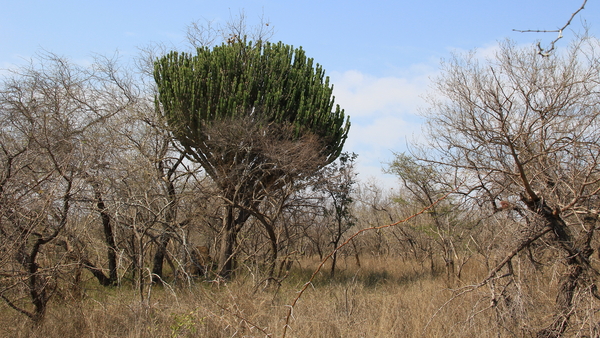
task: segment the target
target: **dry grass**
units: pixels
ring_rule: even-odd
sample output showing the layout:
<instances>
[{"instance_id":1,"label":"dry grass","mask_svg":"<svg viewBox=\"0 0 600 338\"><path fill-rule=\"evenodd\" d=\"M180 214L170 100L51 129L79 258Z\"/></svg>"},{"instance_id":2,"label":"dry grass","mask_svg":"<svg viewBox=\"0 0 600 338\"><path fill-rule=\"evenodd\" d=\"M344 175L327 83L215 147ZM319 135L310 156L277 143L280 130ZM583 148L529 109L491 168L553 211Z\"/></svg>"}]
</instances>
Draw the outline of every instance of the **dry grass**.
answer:
<instances>
[{"instance_id":1,"label":"dry grass","mask_svg":"<svg viewBox=\"0 0 600 338\"><path fill-rule=\"evenodd\" d=\"M517 305L501 304L493 309L489 308L489 288L483 288L452 299L460 287L474 283L485 274L485 270L474 260L463 272L463 281L449 280L444 273L432 274L427 266L398 259L363 258L360 270L352 263L342 261L338 275L334 280L329 280L327 271L320 274L295 307L286 337L507 337L528 335L527 325L535 325L535 318L542 320L544 311L552 306L553 295L549 295L542 285L534 285L528 282L532 290L521 290L522 293L537 293L538 300L534 303L511 298ZM4 337L263 337L270 333L272 337L281 337L288 307L317 264L317 260L307 260L296 266L281 286L273 285L266 287L253 275L242 276L231 282L219 285L200 283L174 289L156 287L143 295L127 286L119 288L104 288L94 285L86 290L84 296L78 299L64 293L54 299L45 321L40 327L32 328L26 318L4 305L0 306L0 335Z\"/></svg>"}]
</instances>

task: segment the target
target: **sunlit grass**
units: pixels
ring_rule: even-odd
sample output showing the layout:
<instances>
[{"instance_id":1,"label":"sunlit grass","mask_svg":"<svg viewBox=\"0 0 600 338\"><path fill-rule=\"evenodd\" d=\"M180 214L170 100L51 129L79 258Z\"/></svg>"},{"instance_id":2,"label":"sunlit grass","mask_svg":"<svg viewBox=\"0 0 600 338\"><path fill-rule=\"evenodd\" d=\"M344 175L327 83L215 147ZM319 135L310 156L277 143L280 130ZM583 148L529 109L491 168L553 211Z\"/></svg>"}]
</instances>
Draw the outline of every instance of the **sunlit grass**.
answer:
<instances>
[{"instance_id":1,"label":"sunlit grass","mask_svg":"<svg viewBox=\"0 0 600 338\"><path fill-rule=\"evenodd\" d=\"M86 281L86 288L81 298L69 297L66 290L54 297L46 319L39 328L32 328L26 318L4 305L0 305L0 335L10 337L263 337L270 333L272 337L281 337L289 305L317 266L319 259L306 259L294 265L287 278L278 283L260 283L261 279L249 273L240 273L234 281L220 284L201 282L175 287L154 287L141 292L128 286L104 288ZM497 312L489 307L489 289L483 288L452 299L461 287L471 284L486 272L475 260L463 270L463 280L447 276L442 265L438 263L439 271L431 271L428 264L392 258L364 257L359 268L351 259L341 261L335 277L331 279L326 265L294 308L287 337L493 337L526 336L525 331L513 328L499 330ZM541 311L528 314L534 318L515 318L534 324ZM552 296L539 301L549 309L552 303Z\"/></svg>"}]
</instances>

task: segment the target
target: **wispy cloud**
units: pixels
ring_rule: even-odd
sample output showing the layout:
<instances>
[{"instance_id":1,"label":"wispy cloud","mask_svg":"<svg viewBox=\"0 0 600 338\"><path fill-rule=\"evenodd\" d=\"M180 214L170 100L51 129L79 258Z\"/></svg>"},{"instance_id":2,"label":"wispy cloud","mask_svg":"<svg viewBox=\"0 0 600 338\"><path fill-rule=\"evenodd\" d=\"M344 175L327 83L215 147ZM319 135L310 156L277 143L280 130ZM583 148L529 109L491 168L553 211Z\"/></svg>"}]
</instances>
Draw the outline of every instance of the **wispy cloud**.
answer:
<instances>
[{"instance_id":1,"label":"wispy cloud","mask_svg":"<svg viewBox=\"0 0 600 338\"><path fill-rule=\"evenodd\" d=\"M372 177L389 187L396 185L396 178L382 173L382 167L393 159L393 152L406 151L412 142L423 141L422 125L423 120L418 113L419 109L428 107L424 97L434 95L430 88L431 80L439 74L439 60L428 60L401 70L390 70L391 75L379 77L357 70L331 73L331 81L334 85L334 94L337 102L350 117L352 124L345 150L359 154L357 167L362 181L367 181ZM498 49L498 42L492 42L474 50L476 59L493 58ZM452 48L451 52L462 54L468 51Z\"/></svg>"}]
</instances>

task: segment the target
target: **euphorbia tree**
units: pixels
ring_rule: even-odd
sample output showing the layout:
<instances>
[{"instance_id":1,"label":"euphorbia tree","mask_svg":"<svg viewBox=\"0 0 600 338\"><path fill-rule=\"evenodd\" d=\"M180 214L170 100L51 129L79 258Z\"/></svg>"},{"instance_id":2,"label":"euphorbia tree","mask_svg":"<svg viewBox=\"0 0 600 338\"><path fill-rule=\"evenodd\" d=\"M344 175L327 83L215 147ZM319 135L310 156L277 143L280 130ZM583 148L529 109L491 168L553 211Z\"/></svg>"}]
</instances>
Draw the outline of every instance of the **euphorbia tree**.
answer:
<instances>
[{"instance_id":1,"label":"euphorbia tree","mask_svg":"<svg viewBox=\"0 0 600 338\"><path fill-rule=\"evenodd\" d=\"M339 105L334 105L333 89L321 66L306 56L302 49L279 43L254 43L238 40L212 48L198 48L196 55L185 53L171 52L156 61L154 74L158 89L158 104L174 136L192 159L200 163L221 190L223 200L227 202L224 210L222 243L219 258L219 271L222 276L228 276L232 269L236 238L244 223L269 192L282 188L292 182L312 173L339 157L348 132L350 124ZM305 148L309 146L315 150L308 156Z\"/></svg>"}]
</instances>

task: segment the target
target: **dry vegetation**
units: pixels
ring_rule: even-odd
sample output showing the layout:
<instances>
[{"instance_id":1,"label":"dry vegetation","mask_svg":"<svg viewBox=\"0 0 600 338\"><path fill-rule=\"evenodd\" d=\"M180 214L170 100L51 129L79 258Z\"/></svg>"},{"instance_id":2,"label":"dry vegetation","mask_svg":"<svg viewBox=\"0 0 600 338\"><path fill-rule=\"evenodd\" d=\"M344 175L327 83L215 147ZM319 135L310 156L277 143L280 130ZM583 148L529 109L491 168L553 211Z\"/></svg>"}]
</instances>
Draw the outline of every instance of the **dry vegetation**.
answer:
<instances>
[{"instance_id":1,"label":"dry vegetation","mask_svg":"<svg viewBox=\"0 0 600 338\"><path fill-rule=\"evenodd\" d=\"M190 149L177 140L155 108L155 88L145 74L121 68L116 60L99 59L92 67L78 67L52 54L2 80L0 97L0 336L10 337L600 337L599 249L600 191L600 41L582 35L562 54L541 56L535 46L521 47L508 42L501 44L495 59L482 61L475 54L457 55L445 63L427 114L429 145L413 148L413 154L398 154L387 169L400 179L394 194L374 184L357 183L354 154L332 152L335 162L322 162L315 133L294 139L284 124L272 124L250 116L215 124L202 144L221 166L221 174L212 176L190 156Z\"/></svg>"},{"instance_id":2,"label":"dry vegetation","mask_svg":"<svg viewBox=\"0 0 600 338\"><path fill-rule=\"evenodd\" d=\"M553 268L546 269L534 279L514 281L512 286L498 285L506 293L502 303L492 307L490 303L491 290L487 287L465 293L465 287L478 283L488 272L482 259L474 257L464 266L461 279L446 274L441 263L432 273L429 265L396 257L362 257L360 269L356 264L355 257L349 256L341 260L337 277L331 281L327 273L320 273L294 309L287 337L528 337L545 322L554 305L557 271ZM6 337L280 337L289 305L319 263L318 259L304 259L294 264L287 278L279 285L265 286L255 274L245 274L232 281L221 284L197 281L183 286L155 286L142 292L126 287L107 289L100 286L89 274L78 288L58 289L44 321L36 326L5 304L0 308L0 335ZM584 318L587 312L597 312L598 305L593 302L578 304L578 310ZM594 336L595 332L573 327L568 336ZM524 257L515 261L515 269L532 269L531 263Z\"/></svg>"}]
</instances>

